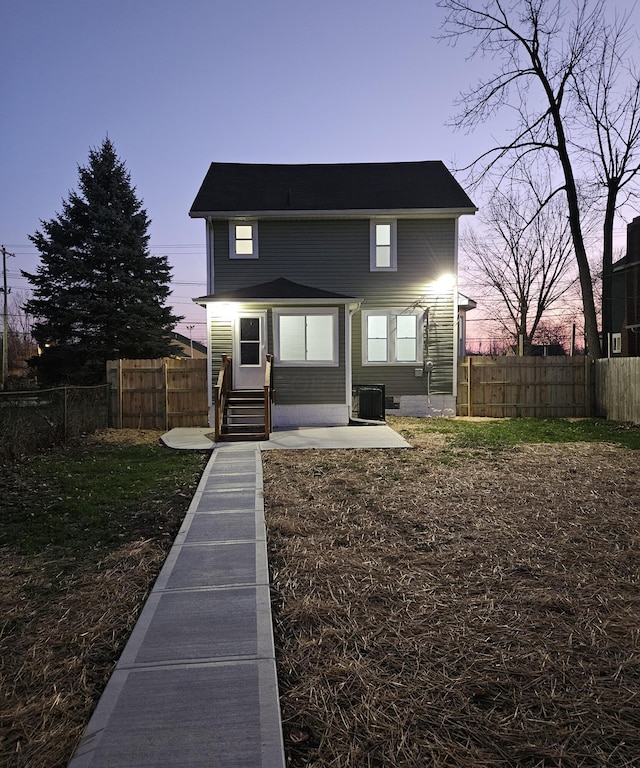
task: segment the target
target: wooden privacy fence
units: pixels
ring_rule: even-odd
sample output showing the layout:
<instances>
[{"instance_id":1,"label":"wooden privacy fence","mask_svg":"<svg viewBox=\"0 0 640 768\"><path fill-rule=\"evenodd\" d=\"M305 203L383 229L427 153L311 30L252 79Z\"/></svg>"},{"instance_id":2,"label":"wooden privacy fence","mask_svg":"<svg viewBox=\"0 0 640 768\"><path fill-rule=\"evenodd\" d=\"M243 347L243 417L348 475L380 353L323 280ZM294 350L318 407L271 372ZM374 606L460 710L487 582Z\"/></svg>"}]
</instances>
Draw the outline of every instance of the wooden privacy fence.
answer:
<instances>
[{"instance_id":1,"label":"wooden privacy fence","mask_svg":"<svg viewBox=\"0 0 640 768\"><path fill-rule=\"evenodd\" d=\"M462 416L493 417L534 417L541 418L590 416L593 412L594 392L592 361L585 357L487 357L461 357L458 364L457 415Z\"/></svg>"},{"instance_id":2,"label":"wooden privacy fence","mask_svg":"<svg viewBox=\"0 0 640 768\"><path fill-rule=\"evenodd\" d=\"M148 429L160 429L167 430L177 427L193 427L208 426L207 369L207 361L203 359L185 359L162 358L158 359L130 359L107 361L107 380L112 390L112 426L119 428Z\"/></svg>"},{"instance_id":3,"label":"wooden privacy fence","mask_svg":"<svg viewBox=\"0 0 640 768\"><path fill-rule=\"evenodd\" d=\"M628 358L616 358L597 360L595 364L595 374L596 406L598 415L614 421L626 421L640 424L640 357L630 357Z\"/></svg>"}]
</instances>

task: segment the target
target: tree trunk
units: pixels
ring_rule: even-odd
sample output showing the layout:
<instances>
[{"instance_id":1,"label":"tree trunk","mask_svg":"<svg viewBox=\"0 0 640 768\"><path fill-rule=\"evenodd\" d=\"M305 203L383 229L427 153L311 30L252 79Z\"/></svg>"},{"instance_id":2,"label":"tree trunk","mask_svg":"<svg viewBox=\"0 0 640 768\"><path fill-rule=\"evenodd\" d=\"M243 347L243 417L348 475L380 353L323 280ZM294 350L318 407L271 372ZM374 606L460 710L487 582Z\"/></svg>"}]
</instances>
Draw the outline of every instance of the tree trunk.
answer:
<instances>
[{"instance_id":1,"label":"tree trunk","mask_svg":"<svg viewBox=\"0 0 640 768\"><path fill-rule=\"evenodd\" d=\"M576 260L578 265L583 307L585 334L589 357L601 357L601 351L590 266L588 260L581 227L578 193L567 144L560 108L546 79L542 74L540 78L544 85L548 97L557 139L557 152L560 159L565 181L565 191L567 199L569 212L569 220Z\"/></svg>"},{"instance_id":2,"label":"tree trunk","mask_svg":"<svg viewBox=\"0 0 640 768\"><path fill-rule=\"evenodd\" d=\"M607 199L603 229L602 281L601 319L602 335L602 355L606 358L610 353L609 345L612 328L612 275L613 253L613 231L615 215L615 209L617 194L617 183L615 179L610 181L607 191Z\"/></svg>"}]
</instances>

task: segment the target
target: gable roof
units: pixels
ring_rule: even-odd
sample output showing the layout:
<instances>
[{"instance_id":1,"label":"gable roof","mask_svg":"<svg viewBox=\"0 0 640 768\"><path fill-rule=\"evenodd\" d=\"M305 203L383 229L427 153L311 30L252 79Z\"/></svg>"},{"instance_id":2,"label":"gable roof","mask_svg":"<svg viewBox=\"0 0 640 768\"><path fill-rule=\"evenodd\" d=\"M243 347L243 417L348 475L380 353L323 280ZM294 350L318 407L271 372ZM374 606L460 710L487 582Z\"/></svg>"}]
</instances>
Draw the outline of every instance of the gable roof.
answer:
<instances>
[{"instance_id":1,"label":"gable roof","mask_svg":"<svg viewBox=\"0 0 640 768\"><path fill-rule=\"evenodd\" d=\"M212 163L190 210L191 217L267 212L283 215L292 213L315 212L439 211L450 210L459 213L473 213L477 209L462 188L441 161L420 161L414 162L285 165L229 163Z\"/></svg>"},{"instance_id":2,"label":"gable roof","mask_svg":"<svg viewBox=\"0 0 640 768\"><path fill-rule=\"evenodd\" d=\"M355 297L300 284L281 277L272 281L202 297L193 300L197 303L204 303L208 301L217 301L221 302L232 301L288 301L292 300L299 301L318 301L338 303L348 303L360 300Z\"/></svg>"}]
</instances>

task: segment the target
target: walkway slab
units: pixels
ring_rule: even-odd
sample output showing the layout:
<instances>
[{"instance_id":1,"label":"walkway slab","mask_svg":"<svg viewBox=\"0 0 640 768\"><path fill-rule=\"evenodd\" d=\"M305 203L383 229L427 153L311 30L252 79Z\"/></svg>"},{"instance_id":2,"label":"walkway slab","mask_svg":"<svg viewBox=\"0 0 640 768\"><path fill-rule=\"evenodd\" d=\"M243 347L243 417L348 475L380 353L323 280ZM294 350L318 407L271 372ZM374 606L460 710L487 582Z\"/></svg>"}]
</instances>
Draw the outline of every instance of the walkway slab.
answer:
<instances>
[{"instance_id":1,"label":"walkway slab","mask_svg":"<svg viewBox=\"0 0 640 768\"><path fill-rule=\"evenodd\" d=\"M243 444L212 453L176 540L69 766L73 768L206 768L216 764L228 768L285 768L271 616L259 446Z\"/></svg>"}]
</instances>

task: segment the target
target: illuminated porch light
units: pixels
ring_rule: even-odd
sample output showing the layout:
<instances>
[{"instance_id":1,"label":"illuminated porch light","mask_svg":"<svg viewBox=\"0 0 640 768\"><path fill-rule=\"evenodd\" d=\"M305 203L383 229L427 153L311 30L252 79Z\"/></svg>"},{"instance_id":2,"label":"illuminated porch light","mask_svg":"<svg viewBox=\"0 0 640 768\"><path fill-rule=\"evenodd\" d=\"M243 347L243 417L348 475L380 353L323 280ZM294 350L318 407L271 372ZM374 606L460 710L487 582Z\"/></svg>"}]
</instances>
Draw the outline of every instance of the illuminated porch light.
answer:
<instances>
[{"instance_id":1,"label":"illuminated porch light","mask_svg":"<svg viewBox=\"0 0 640 768\"><path fill-rule=\"evenodd\" d=\"M223 320L234 320L237 316L240 308L238 303L231 302L221 302L215 304L212 314L216 319Z\"/></svg>"},{"instance_id":2,"label":"illuminated porch light","mask_svg":"<svg viewBox=\"0 0 640 768\"><path fill-rule=\"evenodd\" d=\"M442 275L436 280L433 283L433 289L438 294L447 294L455 287L456 281L456 276L450 272Z\"/></svg>"}]
</instances>

